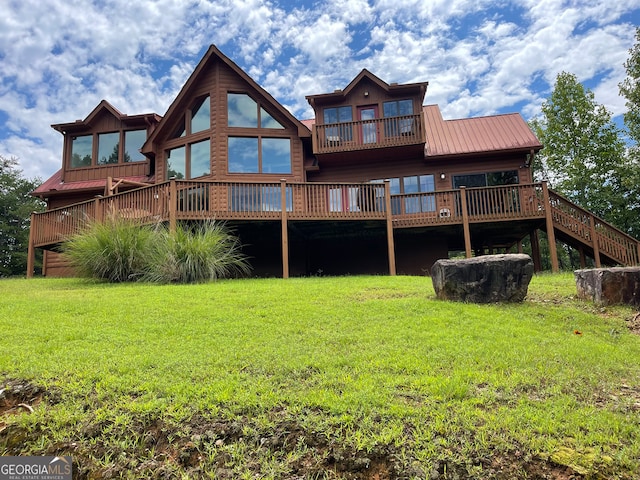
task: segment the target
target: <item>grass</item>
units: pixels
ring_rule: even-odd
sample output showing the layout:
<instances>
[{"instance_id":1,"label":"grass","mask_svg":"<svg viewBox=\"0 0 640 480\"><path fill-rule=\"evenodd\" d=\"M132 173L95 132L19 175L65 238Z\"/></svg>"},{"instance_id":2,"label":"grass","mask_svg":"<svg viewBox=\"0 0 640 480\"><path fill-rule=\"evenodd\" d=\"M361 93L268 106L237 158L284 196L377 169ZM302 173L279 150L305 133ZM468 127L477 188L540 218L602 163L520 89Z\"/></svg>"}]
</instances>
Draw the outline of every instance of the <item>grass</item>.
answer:
<instances>
[{"instance_id":1,"label":"grass","mask_svg":"<svg viewBox=\"0 0 640 480\"><path fill-rule=\"evenodd\" d=\"M156 478L163 475L178 478L555 478L568 467L580 478L635 478L640 470L640 338L628 331L626 323L636 312L626 307L599 308L574 298L575 285L571 274L534 276L526 302L516 305L473 305L436 301L429 277L364 277L228 280L196 285L103 284L71 279L2 280L0 286L0 388L6 385L5 398L34 404L34 413L0 416L0 455L71 455L81 478ZM30 398L11 396L29 386Z\"/></svg>"}]
</instances>

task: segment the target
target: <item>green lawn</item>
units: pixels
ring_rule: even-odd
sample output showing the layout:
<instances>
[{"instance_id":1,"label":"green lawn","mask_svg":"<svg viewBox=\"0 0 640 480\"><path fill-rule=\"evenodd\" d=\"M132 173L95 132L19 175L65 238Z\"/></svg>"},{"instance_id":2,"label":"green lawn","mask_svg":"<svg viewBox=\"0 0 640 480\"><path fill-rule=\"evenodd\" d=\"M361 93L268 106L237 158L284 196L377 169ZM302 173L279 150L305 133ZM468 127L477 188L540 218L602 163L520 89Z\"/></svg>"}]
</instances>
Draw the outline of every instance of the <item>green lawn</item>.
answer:
<instances>
[{"instance_id":1,"label":"green lawn","mask_svg":"<svg viewBox=\"0 0 640 480\"><path fill-rule=\"evenodd\" d=\"M525 303L516 305L473 305L436 301L430 277L361 277L229 280L197 285L111 285L72 279L0 280L0 391L0 407L0 455L72 455L77 478L498 478L562 478L572 472L579 478L638 478L640 470L640 337L629 332L626 324L637 312L625 307L600 308L576 299L572 274L535 276Z\"/></svg>"}]
</instances>

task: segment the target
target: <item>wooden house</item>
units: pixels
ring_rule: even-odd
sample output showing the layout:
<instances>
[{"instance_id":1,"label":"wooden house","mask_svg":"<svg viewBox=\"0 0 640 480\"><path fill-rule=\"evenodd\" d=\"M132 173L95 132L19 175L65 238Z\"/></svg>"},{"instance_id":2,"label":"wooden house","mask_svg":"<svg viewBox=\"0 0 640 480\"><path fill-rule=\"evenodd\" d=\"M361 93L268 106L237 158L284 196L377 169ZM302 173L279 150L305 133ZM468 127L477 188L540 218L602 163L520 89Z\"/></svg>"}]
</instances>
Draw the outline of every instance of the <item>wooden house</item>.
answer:
<instances>
[{"instance_id":1,"label":"wooden house","mask_svg":"<svg viewBox=\"0 0 640 480\"><path fill-rule=\"evenodd\" d=\"M73 274L56 249L90 219L98 221L113 213L147 222L167 222L172 229L178 221L196 222L212 218L225 222L239 235L256 275L299 275L375 273L428 274L433 261L459 251L468 256L519 248L524 237L531 236L535 266L540 269L537 231L546 231L554 247L556 237L570 244L599 264L639 264L640 246L636 240L551 191L542 183L534 183L530 166L541 145L519 113L444 121L437 105L424 105L428 83L389 84L365 69L342 90L306 96L316 118L299 121L230 59L211 46L163 117L153 113L127 116L103 100L85 119L52 126L63 135L62 168L33 193L47 201L47 212L32 215L29 275L33 273L34 248L45 249L44 274L54 276ZM556 251L551 248L553 269L558 269Z\"/></svg>"}]
</instances>

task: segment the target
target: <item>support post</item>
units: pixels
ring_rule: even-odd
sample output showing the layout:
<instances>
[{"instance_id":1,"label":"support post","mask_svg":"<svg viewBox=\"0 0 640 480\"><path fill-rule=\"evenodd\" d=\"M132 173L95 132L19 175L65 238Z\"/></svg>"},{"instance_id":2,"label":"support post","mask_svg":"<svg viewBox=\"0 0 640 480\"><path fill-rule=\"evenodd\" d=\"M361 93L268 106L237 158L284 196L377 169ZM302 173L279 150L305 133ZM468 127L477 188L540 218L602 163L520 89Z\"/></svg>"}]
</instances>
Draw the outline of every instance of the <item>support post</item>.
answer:
<instances>
[{"instance_id":1,"label":"support post","mask_svg":"<svg viewBox=\"0 0 640 480\"><path fill-rule=\"evenodd\" d=\"M601 264L599 251L599 247L596 229L595 226L595 219L593 215L590 215L589 219L590 225L590 232L592 240L593 245L594 259L596 268L600 268Z\"/></svg>"},{"instance_id":2,"label":"support post","mask_svg":"<svg viewBox=\"0 0 640 480\"><path fill-rule=\"evenodd\" d=\"M537 230L533 230L530 234L530 239L532 254L534 266L534 271L538 272L542 271L541 255L540 250L539 236Z\"/></svg>"},{"instance_id":3,"label":"support post","mask_svg":"<svg viewBox=\"0 0 640 480\"><path fill-rule=\"evenodd\" d=\"M637 245L637 250L636 265L640 265L640 242L638 242Z\"/></svg>"},{"instance_id":4,"label":"support post","mask_svg":"<svg viewBox=\"0 0 640 480\"><path fill-rule=\"evenodd\" d=\"M543 195L545 208L546 225L547 235L549 246L549 252L551 259L552 270L554 273L559 271L559 266L553 221L550 198L548 190L547 182L542 182Z\"/></svg>"},{"instance_id":5,"label":"support post","mask_svg":"<svg viewBox=\"0 0 640 480\"><path fill-rule=\"evenodd\" d=\"M392 212L390 188L390 181L385 179L385 204L386 222L387 232L388 250L389 272L390 276L395 276L396 272L395 251Z\"/></svg>"},{"instance_id":6,"label":"support post","mask_svg":"<svg viewBox=\"0 0 640 480\"><path fill-rule=\"evenodd\" d=\"M34 225L35 213L32 212L30 218L29 238L28 243L27 269L26 276L28 278L33 278L34 273L35 261L34 233Z\"/></svg>"},{"instance_id":7,"label":"support post","mask_svg":"<svg viewBox=\"0 0 640 480\"><path fill-rule=\"evenodd\" d=\"M581 269L585 269L586 267L586 260L585 256L584 247L581 245L579 245L578 249L581 268Z\"/></svg>"},{"instance_id":8,"label":"support post","mask_svg":"<svg viewBox=\"0 0 640 480\"><path fill-rule=\"evenodd\" d=\"M108 176L106 180L105 191L105 196L109 196L113 195L113 178L110 176Z\"/></svg>"},{"instance_id":9,"label":"support post","mask_svg":"<svg viewBox=\"0 0 640 480\"><path fill-rule=\"evenodd\" d=\"M467 203L466 190L465 186L460 186L461 207L462 211L463 227L465 248L465 252L466 258L471 258L472 254L470 232Z\"/></svg>"},{"instance_id":10,"label":"support post","mask_svg":"<svg viewBox=\"0 0 640 480\"><path fill-rule=\"evenodd\" d=\"M177 193L177 188L175 179L171 179L170 182L169 207L169 228L170 232L175 233L177 226L177 206L178 202Z\"/></svg>"},{"instance_id":11,"label":"support post","mask_svg":"<svg viewBox=\"0 0 640 480\"><path fill-rule=\"evenodd\" d=\"M288 235L288 217L286 197L286 180L281 178L281 220L282 256L283 278L289 278L289 258Z\"/></svg>"}]
</instances>

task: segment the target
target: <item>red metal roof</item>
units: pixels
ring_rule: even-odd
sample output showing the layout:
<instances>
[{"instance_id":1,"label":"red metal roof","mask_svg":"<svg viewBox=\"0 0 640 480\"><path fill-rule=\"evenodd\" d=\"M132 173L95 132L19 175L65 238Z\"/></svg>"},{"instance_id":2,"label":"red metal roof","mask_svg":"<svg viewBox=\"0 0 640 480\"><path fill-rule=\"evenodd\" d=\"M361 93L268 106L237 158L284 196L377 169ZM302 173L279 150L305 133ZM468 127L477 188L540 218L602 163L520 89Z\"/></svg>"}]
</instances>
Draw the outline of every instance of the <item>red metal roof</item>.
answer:
<instances>
[{"instance_id":1,"label":"red metal roof","mask_svg":"<svg viewBox=\"0 0 640 480\"><path fill-rule=\"evenodd\" d=\"M81 191L104 191L106 184L106 179L101 179L77 182L62 182L62 168L31 193L33 196L46 197L60 193L72 191L76 192ZM132 176L130 177L118 177L126 180L143 183L154 183L154 177L140 176Z\"/></svg>"},{"instance_id":2,"label":"red metal roof","mask_svg":"<svg viewBox=\"0 0 640 480\"><path fill-rule=\"evenodd\" d=\"M438 105L430 105L422 107L425 118L427 143L426 150L426 157L470 154L495 151L541 149L542 145L519 113L515 113L490 116L451 120L443 120Z\"/></svg>"}]
</instances>

